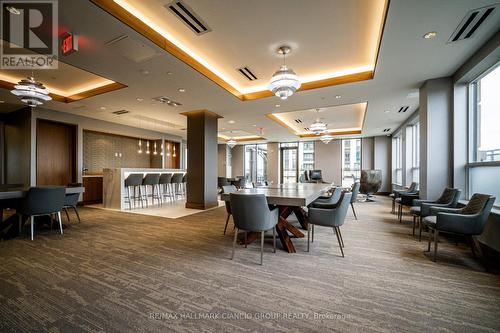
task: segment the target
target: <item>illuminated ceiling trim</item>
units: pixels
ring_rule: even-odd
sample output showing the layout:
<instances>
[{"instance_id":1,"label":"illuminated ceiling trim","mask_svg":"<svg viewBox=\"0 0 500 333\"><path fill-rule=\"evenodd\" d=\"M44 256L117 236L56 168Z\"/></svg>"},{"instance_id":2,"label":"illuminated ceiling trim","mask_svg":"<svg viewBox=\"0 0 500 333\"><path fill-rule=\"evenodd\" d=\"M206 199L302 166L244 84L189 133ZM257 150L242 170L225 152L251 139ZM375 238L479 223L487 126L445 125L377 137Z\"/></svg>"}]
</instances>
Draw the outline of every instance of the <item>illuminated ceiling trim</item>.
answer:
<instances>
[{"instance_id":1,"label":"illuminated ceiling trim","mask_svg":"<svg viewBox=\"0 0 500 333\"><path fill-rule=\"evenodd\" d=\"M223 78L224 75L209 64L205 63L204 59L193 52L189 50L184 50L173 42L173 38L165 31L159 32L160 29L152 22L146 23L149 20L145 17L139 19L140 13L132 13L133 8L125 9L126 4L122 2L121 5L115 0L89 0L93 3L145 37L155 44L197 71L242 101L253 100L273 96L272 92L267 89L262 89L258 91L244 91L228 78ZM323 74L320 79L315 79L308 81L306 77L300 89L297 91L302 91L373 79L377 63L390 0L386 0L384 6L380 31L378 38L376 55L374 64L345 70L328 74ZM170 39L164 36L169 35Z\"/></svg>"},{"instance_id":2,"label":"illuminated ceiling trim","mask_svg":"<svg viewBox=\"0 0 500 333\"><path fill-rule=\"evenodd\" d=\"M314 133L302 131L300 132L294 129L286 120L282 119L279 115L285 113L301 111L302 110L297 110L288 112L274 113L266 114L266 116L288 130L291 133L301 138L321 137ZM362 129L364 125L368 107L368 102L363 102L365 106L363 113L363 120L359 127L341 128L334 129L328 130L323 134L328 134L333 136L346 135L355 135L362 134ZM344 105L336 105L339 106L346 106ZM352 103L355 104L361 104L359 103Z\"/></svg>"}]
</instances>

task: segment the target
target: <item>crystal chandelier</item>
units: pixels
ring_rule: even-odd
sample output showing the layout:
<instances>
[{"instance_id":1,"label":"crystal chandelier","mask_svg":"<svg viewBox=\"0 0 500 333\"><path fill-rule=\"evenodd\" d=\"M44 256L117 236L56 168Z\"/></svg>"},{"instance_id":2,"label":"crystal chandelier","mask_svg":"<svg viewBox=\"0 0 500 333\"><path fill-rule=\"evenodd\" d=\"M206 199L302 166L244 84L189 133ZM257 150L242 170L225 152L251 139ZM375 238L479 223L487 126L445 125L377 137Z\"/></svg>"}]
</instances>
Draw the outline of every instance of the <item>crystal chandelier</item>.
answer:
<instances>
[{"instance_id":1,"label":"crystal chandelier","mask_svg":"<svg viewBox=\"0 0 500 333\"><path fill-rule=\"evenodd\" d=\"M324 144L328 144L333 138L332 136L328 134L323 134L325 135L322 135L320 139Z\"/></svg>"},{"instance_id":2,"label":"crystal chandelier","mask_svg":"<svg viewBox=\"0 0 500 333\"><path fill-rule=\"evenodd\" d=\"M26 79L21 80L18 84L14 86L15 89L11 91L11 93L21 98L21 101L27 104L31 107L35 107L43 104L43 102L53 100L49 95L49 91L39 82L36 81L32 75Z\"/></svg>"},{"instance_id":3,"label":"crystal chandelier","mask_svg":"<svg viewBox=\"0 0 500 333\"><path fill-rule=\"evenodd\" d=\"M237 144L237 141L232 138L230 138L226 143L231 149Z\"/></svg>"},{"instance_id":4,"label":"crystal chandelier","mask_svg":"<svg viewBox=\"0 0 500 333\"><path fill-rule=\"evenodd\" d=\"M285 58L286 54L290 53L291 48L287 46L280 46L277 51L278 53L283 55L283 64L278 71L275 72L272 77L269 84L269 89L278 97L284 100L286 99L294 93L300 88L301 84L295 72L291 69L286 66L285 62Z\"/></svg>"}]
</instances>

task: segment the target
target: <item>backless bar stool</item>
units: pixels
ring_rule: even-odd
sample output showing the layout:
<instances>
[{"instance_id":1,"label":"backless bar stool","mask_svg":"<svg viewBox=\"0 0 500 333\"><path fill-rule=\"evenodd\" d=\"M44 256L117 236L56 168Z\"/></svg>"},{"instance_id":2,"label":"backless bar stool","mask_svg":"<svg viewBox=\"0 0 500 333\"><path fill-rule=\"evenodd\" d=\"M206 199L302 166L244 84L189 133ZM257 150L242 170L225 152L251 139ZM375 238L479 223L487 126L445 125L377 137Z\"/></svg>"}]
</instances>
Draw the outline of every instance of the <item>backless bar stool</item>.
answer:
<instances>
[{"instance_id":1,"label":"backless bar stool","mask_svg":"<svg viewBox=\"0 0 500 333\"><path fill-rule=\"evenodd\" d=\"M154 204L154 199L157 199L159 206L161 203L160 188L159 184L160 174L158 173L148 173L144 178L142 183L145 187L146 201L146 206L148 206L148 186L151 186L151 192L152 204ZM156 195L155 192L155 188L156 190Z\"/></svg>"},{"instance_id":2,"label":"backless bar stool","mask_svg":"<svg viewBox=\"0 0 500 333\"><path fill-rule=\"evenodd\" d=\"M177 195L181 194L179 191L182 184L183 174L181 173L174 173L172 179L171 183L172 183L174 199L177 199Z\"/></svg>"},{"instance_id":3,"label":"backless bar stool","mask_svg":"<svg viewBox=\"0 0 500 333\"><path fill-rule=\"evenodd\" d=\"M172 175L171 173L167 173L165 174L161 174L159 181L160 186L161 190L161 196L163 200L166 197L172 197L171 184Z\"/></svg>"},{"instance_id":4,"label":"backless bar stool","mask_svg":"<svg viewBox=\"0 0 500 333\"><path fill-rule=\"evenodd\" d=\"M129 203L129 209L132 209L132 201L134 202L133 206L136 207L137 200L139 200L141 204L141 207L143 207L142 192L143 174L130 174L125 180L125 184L126 192L125 203ZM131 196L131 187L133 192L133 196ZM137 191L138 189L139 196L137 196Z\"/></svg>"}]
</instances>

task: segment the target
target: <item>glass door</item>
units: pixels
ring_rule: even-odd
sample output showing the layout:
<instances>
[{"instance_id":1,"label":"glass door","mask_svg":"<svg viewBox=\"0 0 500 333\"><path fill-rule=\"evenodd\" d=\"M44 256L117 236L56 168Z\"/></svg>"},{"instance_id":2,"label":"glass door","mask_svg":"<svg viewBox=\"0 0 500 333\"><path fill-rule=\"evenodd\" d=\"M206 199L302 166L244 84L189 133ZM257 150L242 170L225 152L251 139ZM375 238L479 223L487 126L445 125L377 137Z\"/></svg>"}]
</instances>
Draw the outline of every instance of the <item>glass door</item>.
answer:
<instances>
[{"instance_id":1,"label":"glass door","mask_svg":"<svg viewBox=\"0 0 500 333\"><path fill-rule=\"evenodd\" d=\"M298 147L296 146L294 147L280 147L281 174L280 181L282 183L296 183L298 180Z\"/></svg>"}]
</instances>

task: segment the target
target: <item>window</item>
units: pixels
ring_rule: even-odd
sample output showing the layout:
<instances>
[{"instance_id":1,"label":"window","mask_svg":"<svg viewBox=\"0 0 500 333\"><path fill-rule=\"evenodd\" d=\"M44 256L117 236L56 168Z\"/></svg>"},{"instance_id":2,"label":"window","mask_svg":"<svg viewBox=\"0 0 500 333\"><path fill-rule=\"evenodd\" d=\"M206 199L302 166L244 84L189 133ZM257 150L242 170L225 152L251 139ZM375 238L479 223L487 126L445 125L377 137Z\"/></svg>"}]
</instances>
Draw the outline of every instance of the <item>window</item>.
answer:
<instances>
[{"instance_id":1,"label":"window","mask_svg":"<svg viewBox=\"0 0 500 333\"><path fill-rule=\"evenodd\" d=\"M314 168L314 151L315 153L314 146L315 142L299 142L299 172L302 172L308 170L313 170Z\"/></svg>"},{"instance_id":2,"label":"window","mask_svg":"<svg viewBox=\"0 0 500 333\"><path fill-rule=\"evenodd\" d=\"M280 143L280 183L293 183L297 182L300 174L307 170L314 170L315 146L315 142L311 141L312 142L300 142Z\"/></svg>"},{"instance_id":3,"label":"window","mask_svg":"<svg viewBox=\"0 0 500 333\"><path fill-rule=\"evenodd\" d=\"M420 157L419 144L420 138L419 133L420 135L420 126L418 121L417 123L411 126L411 148L412 152L411 157L411 181L419 183L419 175Z\"/></svg>"},{"instance_id":4,"label":"window","mask_svg":"<svg viewBox=\"0 0 500 333\"><path fill-rule=\"evenodd\" d=\"M402 185L402 180L403 182L402 175L402 140L401 135L398 136L393 138L392 144L393 158L393 179L395 180L395 184L400 185Z\"/></svg>"},{"instance_id":5,"label":"window","mask_svg":"<svg viewBox=\"0 0 500 333\"><path fill-rule=\"evenodd\" d=\"M469 117L469 145L470 147L469 162L467 166L468 182L467 197L470 198L471 194L479 192L494 195L500 198L500 189L498 186L498 179L500 179L500 136L498 133L498 124L500 124L500 95L497 90L500 86L500 67L498 63L495 67L485 73L480 77L469 85L470 100ZM496 205L500 205L497 199Z\"/></svg>"},{"instance_id":6,"label":"window","mask_svg":"<svg viewBox=\"0 0 500 333\"><path fill-rule=\"evenodd\" d=\"M244 173L247 181L251 183L260 184L267 180L267 144L255 144L253 145L245 145L245 162L244 160L245 169Z\"/></svg>"},{"instance_id":7,"label":"window","mask_svg":"<svg viewBox=\"0 0 500 333\"><path fill-rule=\"evenodd\" d=\"M342 139L342 186L347 187L351 186L355 180L360 178L361 154L361 139Z\"/></svg>"}]
</instances>

